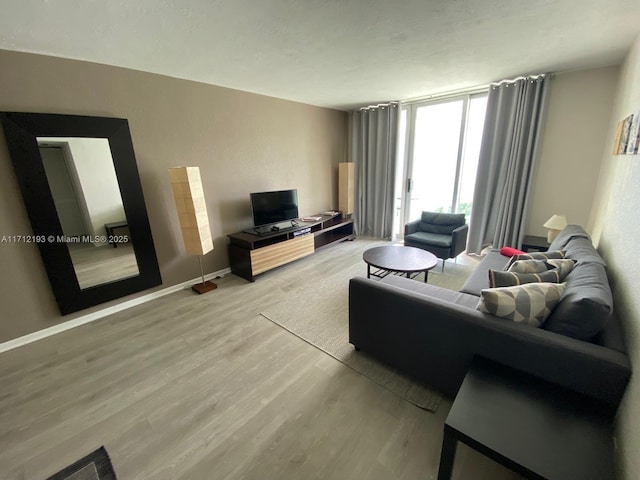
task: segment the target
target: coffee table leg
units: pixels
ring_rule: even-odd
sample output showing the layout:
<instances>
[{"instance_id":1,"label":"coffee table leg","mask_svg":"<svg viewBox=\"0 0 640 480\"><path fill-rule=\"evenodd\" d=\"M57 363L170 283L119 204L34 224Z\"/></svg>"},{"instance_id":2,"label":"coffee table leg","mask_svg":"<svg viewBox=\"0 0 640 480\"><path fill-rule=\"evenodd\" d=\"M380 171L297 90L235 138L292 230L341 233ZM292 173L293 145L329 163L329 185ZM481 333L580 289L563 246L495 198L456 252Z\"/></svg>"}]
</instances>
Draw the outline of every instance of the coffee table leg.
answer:
<instances>
[{"instance_id":1,"label":"coffee table leg","mask_svg":"<svg viewBox=\"0 0 640 480\"><path fill-rule=\"evenodd\" d=\"M440 461L437 480L450 480L452 472L456 449L457 444L457 440L451 432L447 425L445 425Z\"/></svg>"},{"instance_id":2,"label":"coffee table leg","mask_svg":"<svg viewBox=\"0 0 640 480\"><path fill-rule=\"evenodd\" d=\"M428 270L425 271L424 279L424 283L427 283L428 281Z\"/></svg>"},{"instance_id":3,"label":"coffee table leg","mask_svg":"<svg viewBox=\"0 0 640 480\"><path fill-rule=\"evenodd\" d=\"M367 265L367 278L370 278L370 269L371 267L368 263Z\"/></svg>"}]
</instances>

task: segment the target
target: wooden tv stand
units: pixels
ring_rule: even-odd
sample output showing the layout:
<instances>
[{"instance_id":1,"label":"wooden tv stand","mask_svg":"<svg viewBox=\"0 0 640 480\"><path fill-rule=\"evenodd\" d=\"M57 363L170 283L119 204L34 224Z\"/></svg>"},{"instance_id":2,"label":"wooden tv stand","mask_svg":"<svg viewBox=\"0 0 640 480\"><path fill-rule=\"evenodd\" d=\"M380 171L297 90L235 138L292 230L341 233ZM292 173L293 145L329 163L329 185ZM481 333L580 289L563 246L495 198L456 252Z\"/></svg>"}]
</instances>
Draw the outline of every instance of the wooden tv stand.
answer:
<instances>
[{"instance_id":1,"label":"wooden tv stand","mask_svg":"<svg viewBox=\"0 0 640 480\"><path fill-rule=\"evenodd\" d=\"M322 218L315 222L307 222L299 221L298 227L261 235L250 233L244 231L228 235L230 242L228 247L231 270L234 274L253 282L256 276L270 270L311 254L320 249L336 243L355 238L354 233L353 222L352 218L343 218L340 214L335 216L321 215L314 215Z\"/></svg>"}]
</instances>

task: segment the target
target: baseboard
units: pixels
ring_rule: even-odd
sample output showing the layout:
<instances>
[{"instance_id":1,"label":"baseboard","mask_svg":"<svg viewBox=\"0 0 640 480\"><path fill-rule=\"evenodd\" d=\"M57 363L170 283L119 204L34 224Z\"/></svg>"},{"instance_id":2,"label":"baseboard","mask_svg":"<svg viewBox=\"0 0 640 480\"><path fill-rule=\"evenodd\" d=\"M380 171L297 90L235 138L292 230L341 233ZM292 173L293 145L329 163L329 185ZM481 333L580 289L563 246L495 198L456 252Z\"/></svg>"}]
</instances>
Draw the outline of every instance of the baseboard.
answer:
<instances>
[{"instance_id":1,"label":"baseboard","mask_svg":"<svg viewBox=\"0 0 640 480\"><path fill-rule=\"evenodd\" d=\"M0 343L0 353L17 348L88 323L127 309L153 300L184 289L191 289L193 284L201 282L202 278L197 276L197 278L175 285L111 306L102 309L44 329L19 337L15 339ZM205 275L205 280L211 280L222 277L231 272L230 268L226 268L210 274Z\"/></svg>"}]
</instances>

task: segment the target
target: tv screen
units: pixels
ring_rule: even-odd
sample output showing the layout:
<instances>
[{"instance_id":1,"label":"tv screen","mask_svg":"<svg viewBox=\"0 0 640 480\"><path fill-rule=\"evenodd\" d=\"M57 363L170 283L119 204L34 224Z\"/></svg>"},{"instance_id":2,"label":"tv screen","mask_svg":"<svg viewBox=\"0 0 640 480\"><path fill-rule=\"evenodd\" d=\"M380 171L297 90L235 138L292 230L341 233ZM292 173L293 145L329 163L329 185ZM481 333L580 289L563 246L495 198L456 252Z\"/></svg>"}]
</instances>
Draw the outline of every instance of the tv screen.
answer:
<instances>
[{"instance_id":1,"label":"tv screen","mask_svg":"<svg viewBox=\"0 0 640 480\"><path fill-rule=\"evenodd\" d=\"M250 198L253 218L255 227L279 223L289 220L298 218L299 214L298 212L297 189L276 191L251 193Z\"/></svg>"}]
</instances>

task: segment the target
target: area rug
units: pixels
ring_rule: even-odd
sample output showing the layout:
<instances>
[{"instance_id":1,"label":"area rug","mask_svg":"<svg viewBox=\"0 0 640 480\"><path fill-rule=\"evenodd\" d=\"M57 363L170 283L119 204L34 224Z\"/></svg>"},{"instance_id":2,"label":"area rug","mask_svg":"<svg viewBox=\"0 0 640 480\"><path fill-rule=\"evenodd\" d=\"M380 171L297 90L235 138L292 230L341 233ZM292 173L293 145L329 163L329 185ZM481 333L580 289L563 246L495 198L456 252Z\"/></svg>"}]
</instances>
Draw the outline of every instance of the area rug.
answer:
<instances>
[{"instance_id":1,"label":"area rug","mask_svg":"<svg viewBox=\"0 0 640 480\"><path fill-rule=\"evenodd\" d=\"M442 397L441 393L422 383L417 382L397 371L390 368L362 352L356 352L354 348L348 341L348 280L354 276L366 274L366 265L360 260L353 264L343 265L339 270L324 276L316 278L310 282L301 282L294 292L289 292L291 298L296 298L295 302L287 301L270 306L259 314L264 317L370 379L377 384L419 407L432 412L436 411ZM447 262L444 272L439 271L440 265L428 274L428 283L457 291L461 287L472 271L472 267ZM422 281L423 277L419 276L415 281Z\"/></svg>"},{"instance_id":2,"label":"area rug","mask_svg":"<svg viewBox=\"0 0 640 480\"><path fill-rule=\"evenodd\" d=\"M48 480L116 480L116 476L109 457L104 446L100 448L48 478Z\"/></svg>"}]
</instances>

